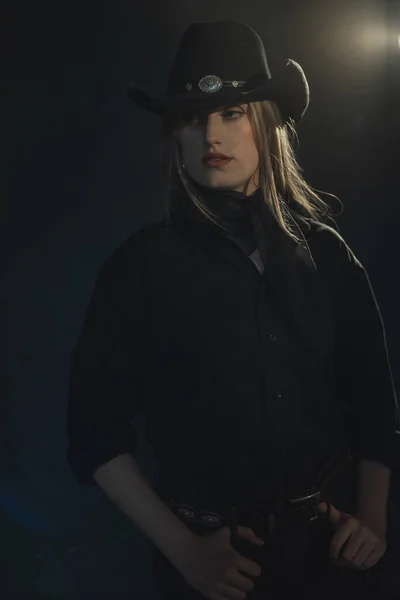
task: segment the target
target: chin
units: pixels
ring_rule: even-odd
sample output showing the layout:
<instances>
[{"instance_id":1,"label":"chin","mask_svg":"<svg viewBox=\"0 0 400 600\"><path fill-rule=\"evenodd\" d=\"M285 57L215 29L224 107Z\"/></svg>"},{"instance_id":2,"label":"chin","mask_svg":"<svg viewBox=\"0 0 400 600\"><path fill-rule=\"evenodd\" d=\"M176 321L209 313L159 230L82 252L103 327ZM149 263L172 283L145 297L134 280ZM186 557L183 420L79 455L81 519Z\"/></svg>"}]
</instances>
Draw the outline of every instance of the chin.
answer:
<instances>
[{"instance_id":1,"label":"chin","mask_svg":"<svg viewBox=\"0 0 400 600\"><path fill-rule=\"evenodd\" d=\"M194 182L204 187L215 190L230 190L243 189L244 185L243 181L239 181L234 179L231 174L222 172L210 172L204 173L204 171L191 174L188 172L190 178L192 178Z\"/></svg>"},{"instance_id":2,"label":"chin","mask_svg":"<svg viewBox=\"0 0 400 600\"><path fill-rule=\"evenodd\" d=\"M232 181L232 179L221 173L210 174L210 177L203 177L199 183L205 187L208 187L212 189L234 189L240 187L240 183L236 182L237 181Z\"/></svg>"},{"instance_id":3,"label":"chin","mask_svg":"<svg viewBox=\"0 0 400 600\"><path fill-rule=\"evenodd\" d=\"M211 189L225 189L232 189L234 186L227 183L217 182L206 182L202 185Z\"/></svg>"}]
</instances>

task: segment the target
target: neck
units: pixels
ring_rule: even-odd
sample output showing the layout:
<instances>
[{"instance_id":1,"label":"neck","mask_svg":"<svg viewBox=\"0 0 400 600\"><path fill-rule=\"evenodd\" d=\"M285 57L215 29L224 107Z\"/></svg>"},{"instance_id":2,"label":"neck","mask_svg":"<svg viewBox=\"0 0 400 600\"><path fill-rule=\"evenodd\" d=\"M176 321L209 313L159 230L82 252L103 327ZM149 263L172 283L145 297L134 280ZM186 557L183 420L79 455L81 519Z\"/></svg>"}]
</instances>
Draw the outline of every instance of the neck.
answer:
<instances>
[{"instance_id":1,"label":"neck","mask_svg":"<svg viewBox=\"0 0 400 600\"><path fill-rule=\"evenodd\" d=\"M246 191L229 188L212 188L201 185L191 179L190 181L191 185L201 193L205 195L226 196L242 198L250 197L257 193L261 188L251 188Z\"/></svg>"}]
</instances>

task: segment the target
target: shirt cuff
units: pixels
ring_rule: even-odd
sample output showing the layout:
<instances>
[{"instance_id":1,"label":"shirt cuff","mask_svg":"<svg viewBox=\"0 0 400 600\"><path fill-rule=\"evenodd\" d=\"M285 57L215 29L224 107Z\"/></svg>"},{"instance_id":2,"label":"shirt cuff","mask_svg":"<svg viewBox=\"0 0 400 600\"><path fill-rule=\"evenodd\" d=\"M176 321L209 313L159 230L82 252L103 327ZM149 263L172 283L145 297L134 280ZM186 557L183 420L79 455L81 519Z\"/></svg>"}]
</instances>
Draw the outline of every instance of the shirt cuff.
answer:
<instances>
[{"instance_id":1,"label":"shirt cuff","mask_svg":"<svg viewBox=\"0 0 400 600\"><path fill-rule=\"evenodd\" d=\"M80 483L91 485L96 484L93 475L94 471L99 467L107 463L118 456L128 453L134 454L137 447L137 435L135 430L130 424L126 428L115 430L110 434L100 433L95 436L89 436L85 443L85 447L70 445L67 451L67 459L76 479Z\"/></svg>"}]
</instances>

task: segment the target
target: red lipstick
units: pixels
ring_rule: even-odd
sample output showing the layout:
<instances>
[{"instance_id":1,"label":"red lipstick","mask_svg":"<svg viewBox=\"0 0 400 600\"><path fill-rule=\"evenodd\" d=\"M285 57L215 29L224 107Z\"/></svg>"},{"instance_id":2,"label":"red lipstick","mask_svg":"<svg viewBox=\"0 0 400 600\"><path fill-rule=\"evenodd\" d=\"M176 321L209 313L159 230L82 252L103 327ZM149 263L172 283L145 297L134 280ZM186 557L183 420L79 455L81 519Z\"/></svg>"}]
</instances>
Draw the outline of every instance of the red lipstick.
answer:
<instances>
[{"instance_id":1,"label":"red lipstick","mask_svg":"<svg viewBox=\"0 0 400 600\"><path fill-rule=\"evenodd\" d=\"M232 158L218 152L208 152L203 156L202 162L205 166L210 167L220 167L225 165L230 162Z\"/></svg>"}]
</instances>

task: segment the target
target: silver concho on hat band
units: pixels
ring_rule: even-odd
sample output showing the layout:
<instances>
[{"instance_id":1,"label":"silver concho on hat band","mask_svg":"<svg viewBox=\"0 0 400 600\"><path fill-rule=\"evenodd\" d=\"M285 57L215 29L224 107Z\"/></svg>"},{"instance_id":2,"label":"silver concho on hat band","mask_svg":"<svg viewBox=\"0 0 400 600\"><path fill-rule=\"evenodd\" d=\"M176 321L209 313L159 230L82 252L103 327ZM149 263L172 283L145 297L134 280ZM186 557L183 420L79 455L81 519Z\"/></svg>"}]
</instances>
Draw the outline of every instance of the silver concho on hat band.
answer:
<instances>
[{"instance_id":1,"label":"silver concho on hat band","mask_svg":"<svg viewBox=\"0 0 400 600\"><path fill-rule=\"evenodd\" d=\"M223 87L223 83L221 79L217 76L213 75L207 75L200 80L198 84L199 89L204 92L209 93L213 93L219 91Z\"/></svg>"}]
</instances>

